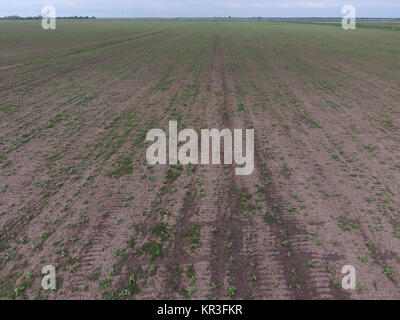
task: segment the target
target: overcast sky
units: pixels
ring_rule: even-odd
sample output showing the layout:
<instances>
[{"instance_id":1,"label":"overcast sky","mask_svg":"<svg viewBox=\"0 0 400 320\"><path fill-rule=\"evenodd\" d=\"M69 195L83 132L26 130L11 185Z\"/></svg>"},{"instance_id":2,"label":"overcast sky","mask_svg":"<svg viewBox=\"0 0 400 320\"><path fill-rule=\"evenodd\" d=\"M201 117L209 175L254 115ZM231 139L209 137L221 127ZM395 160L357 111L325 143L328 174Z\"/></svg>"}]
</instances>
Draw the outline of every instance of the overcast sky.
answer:
<instances>
[{"instance_id":1,"label":"overcast sky","mask_svg":"<svg viewBox=\"0 0 400 320\"><path fill-rule=\"evenodd\" d=\"M307 1L299 0L169 0L50 0L0 0L0 16L12 15L16 14L22 16L34 16L40 14L42 5L54 5L58 16L77 16L116 17L212 17L216 16L223 17L229 16L238 17L260 16L265 17L335 17L342 16L340 8L344 5L352 5L356 7L358 17L392 17L400 18L400 0L311 0Z\"/></svg>"}]
</instances>

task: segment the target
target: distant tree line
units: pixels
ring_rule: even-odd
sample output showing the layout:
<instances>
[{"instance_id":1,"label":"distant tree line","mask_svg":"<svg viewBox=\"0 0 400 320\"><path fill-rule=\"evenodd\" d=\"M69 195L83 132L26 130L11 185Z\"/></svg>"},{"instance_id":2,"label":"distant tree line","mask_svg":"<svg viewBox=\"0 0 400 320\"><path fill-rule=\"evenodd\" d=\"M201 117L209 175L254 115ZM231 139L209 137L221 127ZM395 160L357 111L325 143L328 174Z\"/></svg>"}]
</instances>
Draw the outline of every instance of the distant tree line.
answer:
<instances>
[{"instance_id":1,"label":"distant tree line","mask_svg":"<svg viewBox=\"0 0 400 320\"><path fill-rule=\"evenodd\" d=\"M2 18L0 16L0 19L15 20L38 20L43 18L41 15L35 16L21 17L17 15L14 15L10 16L6 16ZM57 17L57 19L96 19L95 15L91 17L87 16L66 16L64 17Z\"/></svg>"}]
</instances>

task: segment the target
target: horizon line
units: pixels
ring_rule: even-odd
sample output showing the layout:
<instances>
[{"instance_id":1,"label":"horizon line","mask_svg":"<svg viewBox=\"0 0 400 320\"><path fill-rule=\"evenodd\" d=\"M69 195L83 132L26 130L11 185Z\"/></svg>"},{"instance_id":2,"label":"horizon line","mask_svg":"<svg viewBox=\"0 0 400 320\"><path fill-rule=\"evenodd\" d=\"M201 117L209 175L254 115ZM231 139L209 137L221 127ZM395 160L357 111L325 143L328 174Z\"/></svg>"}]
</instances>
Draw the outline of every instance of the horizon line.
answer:
<instances>
[{"instance_id":1,"label":"horizon line","mask_svg":"<svg viewBox=\"0 0 400 320\"><path fill-rule=\"evenodd\" d=\"M61 18L66 17L70 18L77 17L89 17L91 20L94 16L97 19L341 19L344 17L338 16L295 16L291 17L285 16L269 16L271 17L263 16L187 16L165 17L150 16L136 17L112 17L89 15L73 15L69 16L58 16L55 18ZM400 19L400 17L385 17L373 16L369 17L365 16L363 17L357 17L357 19L392 19L390 20ZM21 16L17 14L9 15L0 16L0 18L10 17L17 16L21 18L32 18L41 16L42 15L30 16Z\"/></svg>"}]
</instances>

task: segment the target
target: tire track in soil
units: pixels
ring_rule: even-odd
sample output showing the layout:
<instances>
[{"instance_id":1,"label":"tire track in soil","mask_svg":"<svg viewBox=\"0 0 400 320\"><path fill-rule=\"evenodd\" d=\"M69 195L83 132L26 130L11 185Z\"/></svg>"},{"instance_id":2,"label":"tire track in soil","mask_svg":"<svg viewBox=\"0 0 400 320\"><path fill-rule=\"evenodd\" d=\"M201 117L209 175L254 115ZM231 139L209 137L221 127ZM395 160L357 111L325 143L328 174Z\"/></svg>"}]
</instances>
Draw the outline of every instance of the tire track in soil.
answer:
<instances>
[{"instance_id":1,"label":"tire track in soil","mask_svg":"<svg viewBox=\"0 0 400 320\"><path fill-rule=\"evenodd\" d=\"M80 48L75 49L67 53L55 55L50 58L53 59L74 55L95 50L102 48L111 46L122 43L140 39L144 37L158 34L175 29L193 25L197 23L191 23L185 25L167 28L160 31L152 31L150 32L146 31L142 31L131 33L131 34L120 39L112 40ZM13 64L0 67L0 71L4 71L22 66L26 66L39 64L43 61L49 61L49 57L44 59L37 60L26 62Z\"/></svg>"},{"instance_id":2,"label":"tire track in soil","mask_svg":"<svg viewBox=\"0 0 400 320\"><path fill-rule=\"evenodd\" d=\"M109 220L120 212L123 204L127 200L128 193L115 194L105 205L103 211L109 213L105 215L101 215L100 219L97 221L97 225L93 226L89 232L89 237L94 243L88 247L85 247L81 250L79 255L82 257L76 267L78 271L75 273L73 281L75 287L82 285L87 281L87 277L95 266L95 261L104 251L104 244L107 243L107 234L112 234L119 231L117 230L121 227ZM122 266L121 262L114 264L118 267ZM155 200L151 202L152 206L156 200ZM144 262L139 261L139 265Z\"/></svg>"},{"instance_id":3,"label":"tire track in soil","mask_svg":"<svg viewBox=\"0 0 400 320\"><path fill-rule=\"evenodd\" d=\"M77 271L72 281L74 284L74 289L85 284L94 266L94 262L104 251L104 246L106 242L104 238L106 234L112 234L116 229L116 223L110 223L109 217L114 217L121 209L122 205L129 194L116 194L106 204L103 212L107 212L107 214L102 214L98 220L97 218L97 224L93 226L90 236L91 237L87 240L93 244L85 247L78 253L81 258L77 267Z\"/></svg>"},{"instance_id":4,"label":"tire track in soil","mask_svg":"<svg viewBox=\"0 0 400 320\"><path fill-rule=\"evenodd\" d=\"M296 227L300 226L304 231L306 223L297 219L280 208L285 208L284 202L278 191L276 186L273 181L273 172L266 166L261 166L261 164L266 163L267 156L255 145L255 171L262 186L266 180L270 181L269 185L265 188L265 201L270 211L275 213L281 220L280 224L275 219L268 225L274 237L274 242L280 245L280 251L274 256L281 267L292 299L311 299L317 296L327 299L342 299L346 297L342 290L336 290L332 293L329 287L321 286L321 282L326 283L331 283L329 272L323 270L323 262L320 257L314 254L312 249L308 243L297 244L296 238L298 234ZM318 271L314 272L310 269L306 269L306 264L308 260L318 264L314 268L318 267ZM281 244L282 232L284 230L288 243L287 247ZM241 83L236 73L232 71L232 75L236 84ZM302 290L296 289L296 281L300 279ZM243 120L251 126L253 123L247 117ZM239 61L239 73L243 68L243 61ZM255 143L261 141L255 131ZM295 267L297 276L295 277L291 271ZM290 251L292 254L290 258L284 251ZM245 74L242 76L246 79Z\"/></svg>"},{"instance_id":5,"label":"tire track in soil","mask_svg":"<svg viewBox=\"0 0 400 320\"><path fill-rule=\"evenodd\" d=\"M215 248L211 248L215 259L211 259L210 267L211 271L211 282L215 283L217 287L214 291L215 297L224 297L224 279L225 275L224 266L225 262L223 258L225 254L223 249L225 241L223 237L225 226L224 217L226 216L229 205L226 205L225 201L227 194L226 190L219 187L217 195L218 200L217 203L217 211L216 220L214 223L218 231L212 235L212 244ZM222 87L220 83L214 79L221 80L220 73L218 72L219 64L213 67L212 74L208 82L207 89L208 94L210 95L217 92L222 91ZM213 61L220 61L219 52L219 35L215 35L213 47ZM217 177L221 180L224 180L223 170L219 170L223 172ZM206 113L207 112L203 111L205 117ZM222 150L223 152L223 145Z\"/></svg>"},{"instance_id":6,"label":"tire track in soil","mask_svg":"<svg viewBox=\"0 0 400 320\"><path fill-rule=\"evenodd\" d=\"M222 86L224 94L223 113L223 120L229 128L232 128L232 124L233 120L231 119L230 114L228 98L228 85L226 79L226 65L225 60L226 56L224 53L224 47L222 43L222 39L220 39L219 43L221 54L224 58L222 59L220 64L222 69L221 76ZM239 289L243 290L246 294L245 298L249 299L252 295L251 294L251 289L249 286L249 281L246 276L242 276L240 280L240 284ZM228 192L229 196L236 199L230 203L234 203L234 215L239 218L240 214L238 209L240 204L240 199L238 194L230 189ZM245 222L239 219L234 223L236 230L239 225L241 229L246 227L247 221ZM235 177L234 169L231 167L231 178L233 182L233 190L237 190L237 185ZM250 263L250 258L248 255L244 258L242 257L241 263L245 266ZM219 223L224 226L231 223L222 218ZM244 237L243 232L240 232L240 237L237 237L241 244L242 243ZM261 260L258 253L255 260ZM249 225L249 230L254 230L253 226ZM259 159L255 158L255 163L256 165ZM232 73L234 82L236 80L234 77L234 73ZM285 290L284 295L289 295ZM253 289L253 291L257 291L257 288ZM255 169L260 170L256 167Z\"/></svg>"},{"instance_id":7,"label":"tire track in soil","mask_svg":"<svg viewBox=\"0 0 400 320\"><path fill-rule=\"evenodd\" d=\"M21 233L25 228L28 222L32 221L36 216L40 214L40 210L44 208L48 204L49 198L55 195L52 191L56 190L56 188L49 190L46 195L42 196L31 205L27 205L25 211L32 214L27 217L22 215L11 222L11 223L7 224L7 229L3 232L8 238L13 234L17 233ZM149 95L151 91L147 90L147 94ZM99 61L96 60L92 63L99 62ZM75 67L74 70L78 70ZM89 173L92 173L92 169ZM38 119L40 118L38 115Z\"/></svg>"},{"instance_id":8,"label":"tire track in soil","mask_svg":"<svg viewBox=\"0 0 400 320\"><path fill-rule=\"evenodd\" d=\"M130 35L135 35L143 33L146 34L138 37L127 36L122 39L108 41L97 44L94 45L76 49L66 53L56 55L49 58L14 64L1 67L0 71L4 71L22 66L26 67L32 65L37 65L45 61L49 61L47 60L60 58L78 54L102 48L129 41L139 39L147 35L156 34L163 32L161 31L153 32L149 33L144 31L140 32L133 33Z\"/></svg>"},{"instance_id":9,"label":"tire track in soil","mask_svg":"<svg viewBox=\"0 0 400 320\"><path fill-rule=\"evenodd\" d=\"M335 289L334 292L331 277L332 275L326 271L324 259L328 259L324 256L322 256L315 251L308 241L306 242L300 242L294 241L294 245L295 249L301 251L300 256L304 256L305 251L308 255L308 259L314 262L314 269L317 269L318 271L304 270L304 264L300 264L303 266L303 272L310 275L307 282L312 284L309 289L311 290L313 297L336 299L344 299L348 297L343 290L339 290ZM293 225L297 226L301 226L301 230L305 230L306 226L305 222L301 221L297 219L293 220L293 216L291 216L284 210L284 214L288 220L293 221ZM262 160L264 159L268 159L264 153L259 152L260 148L256 148L256 156ZM257 123L260 119L253 114L253 109L250 108L251 118L254 123ZM266 176L272 175L272 172L268 172ZM245 71L243 72L244 80L246 77ZM246 63L252 63L247 58ZM258 136L256 141L261 141ZM258 171L262 173L266 173L262 170ZM333 261L339 257L333 257ZM294 235L294 240L296 240L296 235ZM276 190L276 186L272 187ZM246 120L250 123L249 119ZM259 163L260 159L256 162ZM257 67L255 70L259 70ZM269 160L265 160L266 163ZM307 292L311 292L308 289ZM292 225L291 229L293 229Z\"/></svg>"},{"instance_id":10,"label":"tire track in soil","mask_svg":"<svg viewBox=\"0 0 400 320\"><path fill-rule=\"evenodd\" d=\"M183 237L185 232L191 229L195 224L190 220L197 208L198 210L196 199L197 191L195 188L195 182L199 177L199 165L194 165L191 179L188 185L190 185L189 193L186 194L182 205L182 212L177 218L177 222L178 228L176 232L176 239L174 240L172 248L168 248L171 254L154 261L147 257L137 259L123 260L119 261L118 266L120 268L126 267L128 271L125 276L121 277L116 288L121 289L127 281L131 273L135 268L149 265L152 263L157 263L161 264L166 268L165 273L165 278L163 282L163 294L167 296L176 294L176 290L172 286L172 282L176 288L180 288L183 279L178 275L174 269L177 262L180 265L194 265L208 260L208 256L197 256L192 252L188 254L184 249L187 244L187 240ZM202 76L199 76L189 83L194 83L194 87L198 87L203 80ZM167 112L171 112L172 108L176 101L168 104ZM204 55L201 55L202 60L195 62L195 66L203 64ZM200 228L205 227L207 223L196 223ZM158 206L162 205L167 199L166 195L163 200ZM204 54L207 55L207 49ZM200 147L198 151L200 155ZM154 221L154 225L158 222ZM171 70L174 70L171 65ZM183 185L183 182L178 185Z\"/></svg>"},{"instance_id":11,"label":"tire track in soil","mask_svg":"<svg viewBox=\"0 0 400 320\"><path fill-rule=\"evenodd\" d=\"M81 69L83 67L78 64L78 66L74 66L67 68L64 70L51 75L52 76L45 77L32 81L27 84L14 87L10 88L4 87L0 88L0 96L4 96L8 94L17 90L23 90L29 87L31 87L39 83L47 83L54 79L59 77ZM166 31L175 28L172 28L161 31L158 31L147 33L143 35L129 38L128 39L111 41L100 45L83 49L79 49L72 52L52 57L53 59L63 58L79 54L96 50L102 48L104 48L123 43L136 40L142 39L142 38L155 35L160 34ZM85 62L86 67L94 64L103 62L110 58L108 55L103 58ZM33 62L26 64L29 65L34 64L37 62ZM46 63L49 59L45 59Z\"/></svg>"},{"instance_id":12,"label":"tire track in soil","mask_svg":"<svg viewBox=\"0 0 400 320\"><path fill-rule=\"evenodd\" d=\"M182 206L183 209L181 215L176 219L181 222L176 233L176 238L171 249L170 247L168 251L172 253L167 255L169 256L164 255L153 261L147 256L138 257L134 254L130 259L122 259L116 263L118 269L126 268L126 274L121 276L116 286L117 290L123 289L133 271L138 267L149 266L151 263L164 265L166 268L166 275L164 283L163 294L166 295L171 291L170 283L172 278L179 288L182 278L177 276L173 268L175 263L184 264L192 264L203 261L207 258L203 256L196 256L188 255L183 256L182 252L186 241L182 238L184 231L190 229L191 225L189 220L191 216L190 213L194 211L193 207L194 207L195 192L192 191L186 196ZM153 202L154 206L160 199L162 201L156 206L160 207L168 201L167 194L156 198ZM147 223L146 226L154 227L163 222L158 219L159 215L157 215L151 223ZM198 177L196 174L198 170L197 164L194 168L193 175L189 183L193 187L194 182ZM176 182L179 183L179 178Z\"/></svg>"},{"instance_id":13,"label":"tire track in soil","mask_svg":"<svg viewBox=\"0 0 400 320\"><path fill-rule=\"evenodd\" d=\"M186 264L193 264L193 258L191 254L187 255L184 249L186 242L184 238L184 232L190 229L192 224L190 221L190 217L192 216L195 206L195 197L198 192L191 190L190 191L185 198L182 208L183 208L182 213L179 220L180 220L179 226L176 235L178 236L175 240L172 248L171 253L172 258L170 262L165 263L167 271L167 275L169 279L165 284L166 285L165 292L171 291L172 282L179 288L182 282L182 277L178 277L176 273L173 268L175 263L179 263L179 265ZM198 164L194 168L193 176L189 184L192 186L198 177Z\"/></svg>"},{"instance_id":14,"label":"tire track in soil","mask_svg":"<svg viewBox=\"0 0 400 320\"><path fill-rule=\"evenodd\" d=\"M122 275L115 286L116 290L124 288L131 273L137 267L151 264L152 262L149 257L139 258L135 257L131 259L122 259L116 263L117 268L126 268L127 270L126 274ZM180 263L191 263L200 262L206 260L205 257L194 257L190 256L183 259L177 256L177 253L181 251L184 245L184 240L182 240L178 237L174 244L175 247L173 251L174 255L171 257L160 259L161 264L166 264L170 266L167 271L167 275L170 275L172 268L171 266L172 262L180 261ZM193 205L194 194L192 192L184 199L183 209L183 213L181 217L182 222L178 232L177 231L178 236L184 232L182 231L190 226L189 218L190 220L189 212ZM167 194L163 194L162 196L154 200L151 205L153 207L160 207L167 202ZM180 70L176 76L175 81L181 80L184 76L185 64L180 64ZM196 174L198 166L194 166L193 178L191 178L190 185L192 185L197 178ZM147 226L162 223L162 222L158 220L157 216L152 218L153 222L151 224L147 224ZM181 88L181 86L177 86L172 92L171 96L176 96ZM178 64L178 58L170 68L172 71ZM168 108L165 112L171 112L171 108L173 103L169 103ZM196 85L200 84L200 78L196 78ZM149 96L153 91L154 88L149 90ZM168 114L164 114L163 117L166 118Z\"/></svg>"},{"instance_id":15,"label":"tire track in soil","mask_svg":"<svg viewBox=\"0 0 400 320\"><path fill-rule=\"evenodd\" d=\"M190 184L192 187L186 197L182 206L183 210L181 217L179 218L180 222L177 234L178 236L172 249L172 256L175 258L171 260L179 263L180 264L193 264L194 259L200 262L208 261L209 257L205 257L202 259L196 259L195 252L190 252L189 256L183 249L187 243L187 240L183 238L184 233L192 229L195 225L199 226L199 231L203 230L203 227L208 227L208 223L194 223L190 221L196 209L200 210L202 204L196 201L196 195L198 194L198 190L193 187L198 185L194 182L200 178L198 171L201 165L195 165L192 178ZM182 282L182 277L178 277L171 264L167 264L167 273L179 288ZM200 84L205 81L206 74L205 70L202 70L201 75L196 78L195 82L195 86L200 87ZM200 123L200 127L204 127L207 119L204 115L208 113L204 108L201 112L202 117ZM198 62L197 67L205 65L205 57L202 55L202 61ZM198 153L200 156L200 144L198 147ZM182 252L185 252L185 256L182 256ZM166 290L171 289L167 287ZM205 55L207 55L206 51Z\"/></svg>"},{"instance_id":16,"label":"tire track in soil","mask_svg":"<svg viewBox=\"0 0 400 320\"><path fill-rule=\"evenodd\" d=\"M214 283L220 284L217 288L217 295L221 297L224 296L221 283L226 275L225 268L228 254L224 252L224 240L223 235L226 235L228 231L232 231L232 243L234 243L234 247L237 252L241 252L243 247L243 233L242 228L246 226L247 222L240 221L240 196L237 192L238 188L234 166L229 165L230 186L227 188L225 184L225 188L219 194L219 203L216 223L218 232L213 238L217 249L217 257L211 264L212 273L211 278ZM228 110L230 104L228 90L226 80L226 71L225 58L222 43L222 36L218 35L215 40L215 53L218 64L218 68L213 78L217 80L216 87L221 89L223 97L222 106L221 123L224 128L232 129L232 125ZM233 273L233 280L232 285L236 287L237 291L233 298L236 299L249 299L251 296L251 289L245 273L241 267L249 264L250 260L248 255L239 255L231 269ZM225 153L224 146L222 146L221 158L224 159ZM225 166L221 164L221 171L225 170Z\"/></svg>"},{"instance_id":17,"label":"tire track in soil","mask_svg":"<svg viewBox=\"0 0 400 320\"><path fill-rule=\"evenodd\" d=\"M28 215L20 214L19 218L13 219L2 231L2 233L5 237L1 240L7 240L7 241L11 239L13 235L21 234L24 231L28 224L30 222L34 219L41 214L41 210L48 204L49 199L53 194L52 192L48 192L48 194L44 196L39 198L38 200L34 200L31 204L25 206L24 212L28 212Z\"/></svg>"},{"instance_id":18,"label":"tire track in soil","mask_svg":"<svg viewBox=\"0 0 400 320\"><path fill-rule=\"evenodd\" d=\"M337 290L332 294L330 287L325 286L321 286L321 282L327 284L331 283L331 277L324 267L324 262L319 255L315 253L309 241L299 243L297 240L300 235L296 228L300 227L301 230L306 230L307 225L305 221L300 220L294 216L289 214L276 186L273 181L273 173L268 167L260 165L269 161L267 156L257 146L255 149L255 166L260 181L270 181L268 186L264 187L265 193L265 200L270 210L281 218L281 224L274 220L269 226L273 233L276 240L282 239L281 230L285 231L287 239L289 243L287 247L280 245L281 249L277 256L277 258L284 271L285 277L292 290L293 299L310 299L315 298L334 299L342 299L346 296ZM296 289L296 280L291 271L294 266L300 279L303 279L301 291ZM313 269L307 269L305 266L308 261L313 261L314 265ZM290 258L285 254L283 250L291 251L292 255ZM256 133L255 134L255 141L262 141Z\"/></svg>"},{"instance_id":19,"label":"tire track in soil","mask_svg":"<svg viewBox=\"0 0 400 320\"><path fill-rule=\"evenodd\" d=\"M102 216L99 221L99 225L92 228L92 231L89 232L89 239L95 242L95 245L90 246L86 248L82 249L79 256L84 256L89 257L86 259L84 258L80 260L76 266L79 271L75 273L71 279L72 283L77 283L78 286L83 284L87 277L88 273L94 265L95 258L100 255L100 253L104 251L102 245L104 238L104 233L99 232L97 231L104 230L111 230L115 229L115 225L110 225L106 217ZM118 212L118 209L121 209L121 205L119 207L113 204L109 204L105 207L110 206L108 211L113 212ZM153 95L151 88L147 90L146 89L147 93L140 97L140 101L145 101L149 95ZM25 225L22 216L20 222L19 220L17 226L12 230L21 230ZM180 79L184 76L183 72L184 70L182 65L179 75ZM121 204L123 199L119 197L117 200L113 201L113 203L117 202L121 202ZM43 203L43 200L35 202L38 204ZM175 61L174 65L177 65L178 61ZM43 207L47 204L43 204L42 207ZM178 90L179 88L175 89ZM84 268L81 270L79 269Z\"/></svg>"},{"instance_id":20,"label":"tire track in soil","mask_svg":"<svg viewBox=\"0 0 400 320\"><path fill-rule=\"evenodd\" d=\"M7 238L14 234L20 233L26 228L27 224L39 215L41 210L47 205L51 197L55 195L56 188L50 189L44 195L39 197L39 199L30 204L26 205L24 211L28 213L28 216L21 215L21 216L11 221L3 232ZM37 175L36 171L32 171L32 176ZM15 190L19 189L15 185ZM92 170L89 172L91 173L94 171Z\"/></svg>"}]
</instances>

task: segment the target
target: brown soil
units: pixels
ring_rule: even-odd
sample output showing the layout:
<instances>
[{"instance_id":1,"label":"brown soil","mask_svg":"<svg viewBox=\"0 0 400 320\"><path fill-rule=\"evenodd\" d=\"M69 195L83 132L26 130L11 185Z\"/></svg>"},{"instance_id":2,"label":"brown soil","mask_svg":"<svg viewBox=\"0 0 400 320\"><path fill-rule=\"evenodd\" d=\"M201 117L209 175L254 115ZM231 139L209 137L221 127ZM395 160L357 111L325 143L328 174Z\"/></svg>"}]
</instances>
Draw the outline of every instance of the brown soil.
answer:
<instances>
[{"instance_id":1,"label":"brown soil","mask_svg":"<svg viewBox=\"0 0 400 320\"><path fill-rule=\"evenodd\" d=\"M339 47L343 35L332 27L305 26L301 36L295 25L278 26L272 23L260 27L255 23L213 22L152 24L145 30L127 33L116 38L65 49L46 59L40 55L21 65L8 60L0 69L0 297L4 299L25 298L80 299L384 299L400 297L399 234L400 183L399 122L399 80L390 68L398 64L390 54L355 57L355 53L371 39L380 38L376 33L389 31L368 30L345 39L345 43L357 43L354 47ZM178 120L178 128L255 129L255 170L250 176L236 176L232 165L150 166L146 163L146 132L153 128L167 129L169 120ZM58 289L48 293L41 288L41 268L48 263L57 267ZM341 289L341 268L352 264L357 270L357 290ZM337 47L323 46L328 36ZM345 53L354 53L347 61ZM322 35L314 36L319 27ZM372 63L371 69L361 68Z\"/></svg>"}]
</instances>

